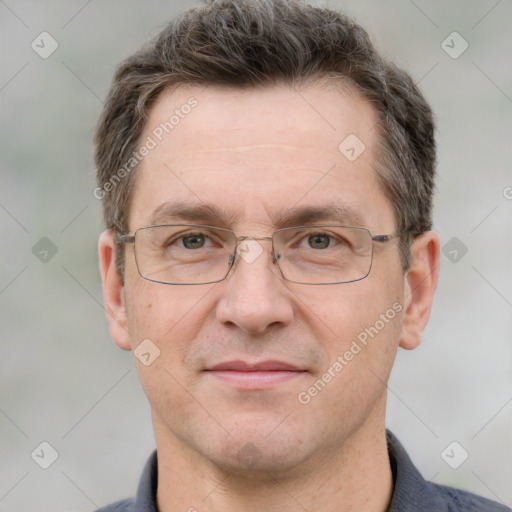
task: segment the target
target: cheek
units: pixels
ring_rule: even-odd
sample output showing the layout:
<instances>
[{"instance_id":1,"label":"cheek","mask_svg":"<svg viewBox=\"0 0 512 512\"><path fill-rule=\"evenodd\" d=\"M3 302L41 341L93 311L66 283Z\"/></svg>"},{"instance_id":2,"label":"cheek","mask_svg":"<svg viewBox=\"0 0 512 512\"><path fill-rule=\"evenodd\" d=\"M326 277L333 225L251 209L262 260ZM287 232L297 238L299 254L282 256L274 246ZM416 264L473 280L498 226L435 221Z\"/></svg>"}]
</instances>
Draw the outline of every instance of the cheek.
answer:
<instances>
[{"instance_id":1,"label":"cheek","mask_svg":"<svg viewBox=\"0 0 512 512\"><path fill-rule=\"evenodd\" d=\"M327 355L327 361L302 391L301 403L308 401L313 415L323 416L328 412L333 423L343 424L346 429L356 428L357 424L369 415L376 405L382 403L382 398L396 354L401 325L402 309L400 302L396 301L394 293L386 293L381 289L382 294L370 302L367 298L373 296L363 292L347 294L351 301L345 303L337 296L335 306L324 312L326 319L330 317L331 323L328 336L318 339ZM325 304L331 302L325 297ZM334 318L337 325L332 324Z\"/></svg>"},{"instance_id":2,"label":"cheek","mask_svg":"<svg viewBox=\"0 0 512 512\"><path fill-rule=\"evenodd\" d=\"M191 325L187 318L187 311L191 314L191 300L184 300L180 293L170 287L142 279L137 275L126 281L126 301L128 325L135 364L141 384L155 413L161 416L172 402L173 407L187 408L187 396L180 384L188 385L187 377L182 362L190 346L190 341L193 337ZM148 352L149 356L143 357Z\"/></svg>"},{"instance_id":3,"label":"cheek","mask_svg":"<svg viewBox=\"0 0 512 512\"><path fill-rule=\"evenodd\" d=\"M333 391L359 395L362 389L376 385L380 387L379 380L386 381L395 358L398 345L404 308L400 291L400 280L388 275L386 282L379 282L374 278L346 284L336 290L334 287L319 300L310 304L309 321L314 322L318 327L316 338L326 354L325 365L319 372L330 371L336 375ZM322 377L320 372L316 377Z\"/></svg>"},{"instance_id":4,"label":"cheek","mask_svg":"<svg viewBox=\"0 0 512 512\"><path fill-rule=\"evenodd\" d=\"M127 319L132 348L135 349L142 340L148 339L155 344L160 352L158 363L174 373L184 375L190 368L186 367L187 356L193 351L195 346L194 341L198 337L200 330L208 315L208 303L206 299L209 291L209 287L195 288L191 286L170 286L151 282L143 279L137 274L133 279L126 282L126 295Z\"/></svg>"},{"instance_id":5,"label":"cheek","mask_svg":"<svg viewBox=\"0 0 512 512\"><path fill-rule=\"evenodd\" d=\"M398 307L392 308L395 303L402 304L403 286L400 280L389 279L385 283L369 277L363 280L325 288L325 292L321 294L302 295L301 300L307 305L302 314L308 315L309 321L316 324L328 334L327 339L337 338L341 342L348 341L372 326L379 320L380 316L387 313L386 320L395 319Z\"/></svg>"},{"instance_id":6,"label":"cheek","mask_svg":"<svg viewBox=\"0 0 512 512\"><path fill-rule=\"evenodd\" d=\"M127 273L125 279L125 300L128 328L129 329L132 348L136 348L142 339L148 338L152 339L154 335L151 318L152 319L158 307L153 307L158 304L154 297L150 292L150 283L142 278L137 274L132 276Z\"/></svg>"}]
</instances>

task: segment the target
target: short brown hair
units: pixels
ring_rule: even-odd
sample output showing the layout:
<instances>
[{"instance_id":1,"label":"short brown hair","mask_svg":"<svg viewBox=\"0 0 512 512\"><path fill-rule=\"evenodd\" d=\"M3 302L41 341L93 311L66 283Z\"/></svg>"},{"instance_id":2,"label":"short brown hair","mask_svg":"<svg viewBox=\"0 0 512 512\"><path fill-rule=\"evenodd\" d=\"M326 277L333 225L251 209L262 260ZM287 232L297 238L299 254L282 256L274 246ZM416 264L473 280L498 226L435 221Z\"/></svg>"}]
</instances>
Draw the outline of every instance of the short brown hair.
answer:
<instances>
[{"instance_id":1,"label":"short brown hair","mask_svg":"<svg viewBox=\"0 0 512 512\"><path fill-rule=\"evenodd\" d=\"M375 108L379 118L376 171L385 193L394 207L397 229L401 234L401 258L404 271L409 267L411 242L414 237L431 228L435 165L434 123L431 109L409 75L379 55L365 30L348 17L328 9L309 5L300 0L207 0L204 4L178 15L146 46L122 62L115 74L97 129L95 138L98 194L102 200L106 227L120 233L128 231L128 215L136 171L117 174L136 151L151 107L159 93L166 88L179 85L214 86L233 88L262 87L280 84L297 86L323 79L344 80L362 94ZM116 264L122 279L124 266L123 251L116 250Z\"/></svg>"}]
</instances>

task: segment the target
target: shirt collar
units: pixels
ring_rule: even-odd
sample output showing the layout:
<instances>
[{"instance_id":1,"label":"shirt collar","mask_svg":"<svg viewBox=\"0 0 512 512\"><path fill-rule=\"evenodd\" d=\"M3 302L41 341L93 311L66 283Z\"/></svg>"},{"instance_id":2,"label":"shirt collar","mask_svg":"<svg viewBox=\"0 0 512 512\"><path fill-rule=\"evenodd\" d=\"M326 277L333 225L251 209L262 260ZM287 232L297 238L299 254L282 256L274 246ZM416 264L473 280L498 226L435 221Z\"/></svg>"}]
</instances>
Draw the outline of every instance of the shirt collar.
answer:
<instances>
[{"instance_id":1,"label":"shirt collar","mask_svg":"<svg viewBox=\"0 0 512 512\"><path fill-rule=\"evenodd\" d=\"M158 478L157 450L155 450L146 463L141 476L138 487L133 510L135 511L152 512L158 512L156 501Z\"/></svg>"},{"instance_id":2,"label":"shirt collar","mask_svg":"<svg viewBox=\"0 0 512 512\"><path fill-rule=\"evenodd\" d=\"M392 498L387 512L405 512L411 509L411 505L414 504L414 512L430 512L434 510L437 512L443 512L447 511L446 504L437 493L432 492L432 484L425 480L414 465L404 448L392 432L386 429L386 434L390 463L393 474L394 488Z\"/></svg>"}]
</instances>

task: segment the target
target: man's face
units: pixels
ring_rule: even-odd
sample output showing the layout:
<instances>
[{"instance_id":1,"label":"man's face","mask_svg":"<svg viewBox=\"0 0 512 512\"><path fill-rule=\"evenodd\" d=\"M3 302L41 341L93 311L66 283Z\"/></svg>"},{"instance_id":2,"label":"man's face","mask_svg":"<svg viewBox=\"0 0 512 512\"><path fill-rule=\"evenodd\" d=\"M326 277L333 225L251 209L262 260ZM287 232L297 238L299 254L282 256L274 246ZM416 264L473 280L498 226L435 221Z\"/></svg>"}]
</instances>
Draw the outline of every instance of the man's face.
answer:
<instances>
[{"instance_id":1,"label":"man's face","mask_svg":"<svg viewBox=\"0 0 512 512\"><path fill-rule=\"evenodd\" d=\"M383 422L385 406L385 386L398 346L406 297L397 241L375 245L372 269L367 278L356 282L330 285L308 285L285 281L271 258L271 243L261 240L262 253L251 263L239 257L227 278L222 282L200 285L167 285L143 280L136 270L133 246L126 246L125 286L122 292L131 349L148 339L157 346L161 354L148 367L136 360L141 382L152 406L157 442L179 446L193 457L202 457L227 468L242 468L249 463L266 470L290 469L301 463L316 464L361 428L370 430ZM270 236L278 227L272 220L294 208L337 206L352 212L337 222L316 220L313 224L355 225L368 228L374 235L395 232L394 211L378 182L374 167L376 159L376 115L369 104L354 92L317 86L294 90L286 87L248 91L190 88L162 93L154 105L141 140L153 135L192 95L198 103L145 157L138 172L129 219L130 233L149 224L160 205L177 202L193 205L212 205L231 217L220 225L235 231L237 235ZM299 369L261 385L266 373L253 380L223 371L210 371L214 366L235 361L253 365L270 361L284 363ZM160 224L184 223L209 224L213 221L166 216L157 218ZM353 151L340 144L351 134L364 143L366 149L354 160L362 145ZM330 378L310 389L330 369ZM116 341L126 347L120 335Z\"/></svg>"}]
</instances>

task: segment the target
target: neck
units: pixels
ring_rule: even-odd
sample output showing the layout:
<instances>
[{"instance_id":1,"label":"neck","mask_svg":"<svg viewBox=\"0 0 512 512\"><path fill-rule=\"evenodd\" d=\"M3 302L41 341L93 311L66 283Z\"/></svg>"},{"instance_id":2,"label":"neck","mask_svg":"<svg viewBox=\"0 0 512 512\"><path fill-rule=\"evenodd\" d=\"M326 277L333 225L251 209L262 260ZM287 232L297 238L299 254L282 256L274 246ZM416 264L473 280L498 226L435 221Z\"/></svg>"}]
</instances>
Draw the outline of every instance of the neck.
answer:
<instances>
[{"instance_id":1,"label":"neck","mask_svg":"<svg viewBox=\"0 0 512 512\"><path fill-rule=\"evenodd\" d=\"M328 454L324 453L314 461L314 457L306 463L307 467L296 468L290 471L275 473L266 472L253 474L221 469L179 441L154 418L158 457L158 482L157 503L160 512L186 511L191 512L227 512L243 510L247 512L260 512L265 509L274 512L301 512L307 511L336 512L385 512L391 499L393 487L392 475L388 456L384 425L365 425L359 429L336 450L330 450Z\"/></svg>"}]
</instances>

